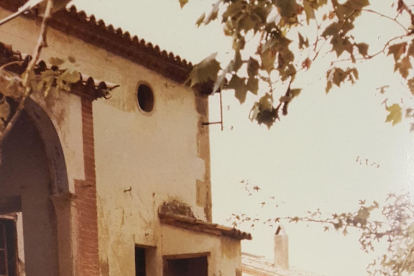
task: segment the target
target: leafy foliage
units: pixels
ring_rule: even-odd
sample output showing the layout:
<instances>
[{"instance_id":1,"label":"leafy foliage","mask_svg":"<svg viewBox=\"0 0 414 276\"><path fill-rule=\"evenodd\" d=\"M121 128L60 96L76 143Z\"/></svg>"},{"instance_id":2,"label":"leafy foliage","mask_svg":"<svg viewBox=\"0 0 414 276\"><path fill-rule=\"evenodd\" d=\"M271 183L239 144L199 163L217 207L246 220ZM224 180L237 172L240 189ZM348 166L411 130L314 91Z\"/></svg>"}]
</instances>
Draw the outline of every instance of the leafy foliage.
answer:
<instances>
[{"instance_id":1,"label":"leafy foliage","mask_svg":"<svg viewBox=\"0 0 414 276\"><path fill-rule=\"evenodd\" d=\"M11 73L6 70L8 66L16 63L7 64L0 68L0 131L3 131L7 124L12 114L8 100L19 101L24 97L25 88L23 85L23 80L28 76L28 87L30 90L43 96L47 104L53 104L58 97L60 91L70 91L70 86L80 80L80 75L76 68L76 61L73 57L69 57L65 60L58 58L51 58L49 61L51 67L43 70L39 72L39 68L32 71L26 71L20 76Z\"/></svg>"},{"instance_id":2,"label":"leafy foliage","mask_svg":"<svg viewBox=\"0 0 414 276\"><path fill-rule=\"evenodd\" d=\"M392 122L392 125L394 125L400 122L402 118L402 112L401 108L398 104L394 104L389 107L386 108L389 113L389 114L386 119L386 122Z\"/></svg>"},{"instance_id":3,"label":"leafy foliage","mask_svg":"<svg viewBox=\"0 0 414 276\"><path fill-rule=\"evenodd\" d=\"M250 117L259 123L263 123L270 127L282 115L288 114L288 105L294 97L289 96L290 87L294 85L299 70L309 70L324 50L325 54L332 53L341 60L333 61L329 67L325 68L326 76L326 92L329 92L334 85L338 87L347 82L353 84L359 79L357 61L366 61L378 56L392 56L394 60L394 71L398 72L408 89L414 94L414 79L412 71L412 58L414 58L414 41L412 37L414 33L414 15L411 6L407 6L404 0L394 0L392 8L396 15L392 17L371 9L369 0L348 0L344 1L332 0L218 0L208 15L203 14L196 22L197 26L206 25L216 19L220 19L226 36L231 37L234 57L223 70L213 55L195 66L190 78L192 86L200 82L210 80L215 82L214 93L220 88L234 90L236 98L243 104L249 91L258 96L259 100L254 103ZM370 54L370 45L362 41L356 41L353 32L357 26L354 22L364 13L372 13L383 19L401 27L402 32L390 38L380 51ZM260 83L267 83L269 88L265 91L258 90ZM412 22L398 21L403 15L408 15ZM401 120L387 118L393 125ZM272 98L281 98L282 106L278 108L279 103ZM342 61L347 63L347 67L339 66ZM309 33L317 34L313 37L308 37ZM179 1L182 6L188 1ZM330 49L323 48L330 44ZM249 49L256 48L254 53ZM275 87L276 82L282 84Z\"/></svg>"},{"instance_id":4,"label":"leafy foliage","mask_svg":"<svg viewBox=\"0 0 414 276\"><path fill-rule=\"evenodd\" d=\"M348 235L350 231L358 231L361 248L366 253L373 252L377 247L386 248L384 253L367 266L368 275L398 276L405 275L409 275L414 272L414 206L410 198L409 194L395 195L397 194L389 194L382 206L376 202L369 204L364 200L360 200L358 208L353 212L336 213L324 215L319 209L313 212L309 211L303 216L277 217L270 218L263 220L257 217L252 217L247 214L233 214L230 219L235 226L246 223L252 227L259 223L266 224L272 226L276 225L282 222L299 223L310 223L321 224L323 231L336 231L344 235ZM245 188L250 195L261 190L261 189L248 183ZM264 202L259 203L263 206L275 202ZM274 196L269 198L274 201Z\"/></svg>"}]
</instances>

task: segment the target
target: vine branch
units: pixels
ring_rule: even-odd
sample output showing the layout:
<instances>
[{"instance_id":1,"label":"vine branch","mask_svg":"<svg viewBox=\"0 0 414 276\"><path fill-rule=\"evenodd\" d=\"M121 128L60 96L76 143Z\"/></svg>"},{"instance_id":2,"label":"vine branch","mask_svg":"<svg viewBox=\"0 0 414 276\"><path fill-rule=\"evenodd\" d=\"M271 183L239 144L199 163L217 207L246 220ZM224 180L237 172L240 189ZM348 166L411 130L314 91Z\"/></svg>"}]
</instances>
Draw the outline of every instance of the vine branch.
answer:
<instances>
[{"instance_id":1,"label":"vine branch","mask_svg":"<svg viewBox=\"0 0 414 276\"><path fill-rule=\"evenodd\" d=\"M403 28L408 34L409 30L397 20L394 18L390 17L386 15L370 9L362 9L362 11L363 11L375 14L390 20L394 22L400 26L402 28Z\"/></svg>"},{"instance_id":2,"label":"vine branch","mask_svg":"<svg viewBox=\"0 0 414 276\"><path fill-rule=\"evenodd\" d=\"M50 18L53 6L53 0L47 0L46 8L42 22L37 44L35 48L34 53L24 73L24 77L22 81L22 85L25 89L23 96L15 112L0 135L0 147L16 122L25 106L26 101L31 95L33 91L30 85L30 73L33 71L40 56L42 49L47 46L46 38L47 36L47 25Z\"/></svg>"}]
</instances>

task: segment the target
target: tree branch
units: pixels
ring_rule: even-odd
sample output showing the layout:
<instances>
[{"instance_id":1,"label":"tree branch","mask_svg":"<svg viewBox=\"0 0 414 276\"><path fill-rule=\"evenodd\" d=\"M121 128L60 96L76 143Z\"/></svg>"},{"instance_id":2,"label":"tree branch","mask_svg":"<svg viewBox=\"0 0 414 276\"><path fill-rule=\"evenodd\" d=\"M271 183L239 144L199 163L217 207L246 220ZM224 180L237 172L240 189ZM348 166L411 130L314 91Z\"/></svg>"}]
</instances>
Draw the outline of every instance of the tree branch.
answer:
<instances>
[{"instance_id":1,"label":"tree branch","mask_svg":"<svg viewBox=\"0 0 414 276\"><path fill-rule=\"evenodd\" d=\"M363 11L379 15L380 16L388 19L396 23L408 33L409 32L407 28L394 18L392 18L386 15L370 9L362 9L362 11Z\"/></svg>"},{"instance_id":2,"label":"tree branch","mask_svg":"<svg viewBox=\"0 0 414 276\"><path fill-rule=\"evenodd\" d=\"M30 85L30 72L33 71L40 56L42 49L47 46L46 40L47 32L47 25L48 21L51 17L51 13L53 6L53 0L47 0L46 10L43 18L40 32L35 50L31 60L26 69L24 75L22 82L23 87L25 88L25 92L15 112L0 135L0 146L2 145L5 139L10 132L20 115L25 106L26 101L29 98L33 91Z\"/></svg>"}]
</instances>

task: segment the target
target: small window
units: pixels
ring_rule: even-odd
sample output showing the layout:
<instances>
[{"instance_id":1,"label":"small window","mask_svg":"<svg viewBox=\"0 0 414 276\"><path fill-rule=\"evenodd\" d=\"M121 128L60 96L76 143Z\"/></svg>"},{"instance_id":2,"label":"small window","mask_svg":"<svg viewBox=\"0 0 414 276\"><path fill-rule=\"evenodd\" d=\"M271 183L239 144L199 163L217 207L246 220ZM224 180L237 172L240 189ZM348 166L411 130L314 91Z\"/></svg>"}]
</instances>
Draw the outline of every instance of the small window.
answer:
<instances>
[{"instance_id":1,"label":"small window","mask_svg":"<svg viewBox=\"0 0 414 276\"><path fill-rule=\"evenodd\" d=\"M145 248L135 247L135 264L136 276L146 276L146 260L145 256L146 251Z\"/></svg>"},{"instance_id":2,"label":"small window","mask_svg":"<svg viewBox=\"0 0 414 276\"><path fill-rule=\"evenodd\" d=\"M195 276L193 275L202 276L208 276L208 260L206 255L202 257L187 258L171 259L164 259L164 276Z\"/></svg>"},{"instance_id":3,"label":"small window","mask_svg":"<svg viewBox=\"0 0 414 276\"><path fill-rule=\"evenodd\" d=\"M152 90L149 86L144 84L140 84L137 92L138 104L141 110L148 113L152 111L154 106L154 95Z\"/></svg>"},{"instance_id":4,"label":"small window","mask_svg":"<svg viewBox=\"0 0 414 276\"><path fill-rule=\"evenodd\" d=\"M0 218L0 276L13 276L17 275L16 271L17 265L17 241L16 222L12 219L6 219Z\"/></svg>"}]
</instances>

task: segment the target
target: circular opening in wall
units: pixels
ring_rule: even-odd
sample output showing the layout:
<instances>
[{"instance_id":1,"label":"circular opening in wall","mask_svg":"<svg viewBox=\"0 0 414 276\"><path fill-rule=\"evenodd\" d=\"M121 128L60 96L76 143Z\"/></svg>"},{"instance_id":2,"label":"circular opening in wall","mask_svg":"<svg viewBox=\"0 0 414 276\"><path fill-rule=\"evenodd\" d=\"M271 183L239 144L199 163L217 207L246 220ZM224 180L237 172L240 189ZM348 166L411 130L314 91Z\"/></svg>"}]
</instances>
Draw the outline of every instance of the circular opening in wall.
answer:
<instances>
[{"instance_id":1,"label":"circular opening in wall","mask_svg":"<svg viewBox=\"0 0 414 276\"><path fill-rule=\"evenodd\" d=\"M140 84L138 88L137 94L138 102L139 106L142 111L147 112L147 113L152 111L154 106L154 95L152 90L149 86L144 84Z\"/></svg>"}]
</instances>

